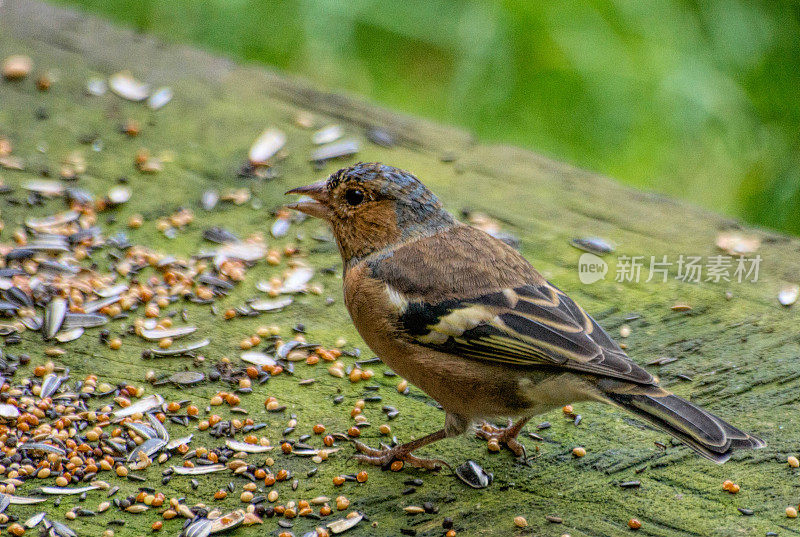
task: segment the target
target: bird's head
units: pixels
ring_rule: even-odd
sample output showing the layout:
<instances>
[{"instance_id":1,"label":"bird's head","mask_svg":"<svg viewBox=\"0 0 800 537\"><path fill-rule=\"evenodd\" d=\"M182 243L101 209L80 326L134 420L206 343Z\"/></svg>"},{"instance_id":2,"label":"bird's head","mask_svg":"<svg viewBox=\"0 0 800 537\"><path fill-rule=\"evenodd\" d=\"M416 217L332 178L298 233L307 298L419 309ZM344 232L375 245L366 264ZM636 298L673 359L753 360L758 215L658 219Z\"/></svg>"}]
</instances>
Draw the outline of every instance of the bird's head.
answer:
<instances>
[{"instance_id":1,"label":"bird's head","mask_svg":"<svg viewBox=\"0 0 800 537\"><path fill-rule=\"evenodd\" d=\"M324 180L288 191L287 194L299 194L308 196L310 200L300 201L288 207L327 221L331 228L343 258L346 264L414 237L429 235L454 224L455 220L442 206L437 197L412 174L400 169L378 163L360 163L337 171Z\"/></svg>"}]
</instances>

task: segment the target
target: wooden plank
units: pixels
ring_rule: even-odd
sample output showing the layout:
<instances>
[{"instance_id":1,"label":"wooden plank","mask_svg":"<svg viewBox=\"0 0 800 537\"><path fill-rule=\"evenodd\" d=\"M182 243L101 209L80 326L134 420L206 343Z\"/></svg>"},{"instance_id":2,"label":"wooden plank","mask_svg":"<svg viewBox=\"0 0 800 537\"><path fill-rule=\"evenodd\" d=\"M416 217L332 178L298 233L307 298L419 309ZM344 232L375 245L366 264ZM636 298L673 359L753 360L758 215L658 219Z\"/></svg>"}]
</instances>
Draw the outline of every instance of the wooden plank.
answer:
<instances>
[{"instance_id":1,"label":"wooden plank","mask_svg":"<svg viewBox=\"0 0 800 537\"><path fill-rule=\"evenodd\" d=\"M736 455L726 466L714 466L612 408L589 404L575 405L584 420L577 427L557 412L540 418L553 422L544 442L523 441L539 454L529 467L517 464L506 454L489 456L482 442L471 438L443 441L425 452L458 463L472 457L495 474L495 484L483 491L467 490L447 473L435 476L409 470L399 474L371 470L367 485L333 489L330 477L362 469L346 456L332 458L314 479L303 479L296 499L343 493L378 526L353 529L351 535L397 535L401 528L415 528L419 535L440 535L442 518L453 515L460 535L513 535L513 516L527 516L530 534L621 535L632 516L644 521L643 535L763 535L767 530L794 535L800 527L784 515L784 507L797 504L800 481L784 460L798 449L800 369L797 310L780 306L775 298L782 284L798 281L799 239L760 230L671 199L626 188L611 180L511 147L478 144L464 131L387 111L353 97L322 92L303 82L259 67L243 66L186 46L167 44L88 16L30 0L6 0L0 6L0 55L27 52L41 69L57 69L60 78L48 94L37 93L30 84L0 84L0 129L31 164L27 172L0 171L5 183L17 185L77 148L86 155L90 170L78 185L94 192L105 192L119 175L128 176L138 196L118 215L121 223L134 211L152 221L183 205L194 206L205 188L249 187L267 210L284 203L283 191L333 171L341 162L316 171L308 161L310 133L293 124L299 110L314 111L323 122L338 121L364 144L358 159L381 161L412 170L438 194L455 214L466 208L487 212L520 238L522 252L554 282L578 300L614 334L627 323L632 333L625 341L632 356L642 365L667 354L678 359L661 367L649 367L668 387L709 407L737 425L762 435L770 445L763 451ZM723 230L738 230L761 238L761 264L758 283L686 283L675 279L675 266L667 283L614 282L616 256L710 256L718 254L715 238ZM270 424L268 435L276 442L288 418L263 415L263 396L275 394L301 417L299 430L321 420L332 430L342 430L350 424L349 409L363 393L361 386L335 380L320 370L313 389L298 388L295 379L273 378L266 391L244 398L243 405ZM271 214L245 206L208 214L173 242L154 232L152 222L129 235L158 249L189 255L201 248L200 230L206 225L226 225L241 235L269 229ZM112 379L140 384L151 363L142 361L135 341L116 354L84 337L63 359L77 377L93 370ZM177 97L157 114L109 95L99 99L83 96L84 83L91 75L106 75L124 68L153 85L171 85ZM287 332L294 323L305 322L309 338L330 345L340 336L363 348L339 300L328 308L319 297L301 297L294 309L269 318ZM268 125L287 131L289 153L276 180L260 181L235 177L253 138ZM443 416L420 391L401 397L376 365L383 401L403 411L392 427L402 441L438 428ZM580 252L569 245L570 238L597 235L618 244L607 279L587 286L579 283L577 265ZM197 307L190 312L212 339L209 359L235 354L236 343L265 319L227 323ZM139 146L176 156L157 177L140 176L131 165ZM212 477L201 491L186 490L177 480L162 488L165 493L205 502L226 479ZM363 133L369 125L393 131L401 144L388 149L368 144ZM264 265L231 295L226 305L235 305L254 293L254 282L277 271ZM338 255L306 240L299 243L317 267L335 265ZM434 500L440 510L436 515L405 516L400 507ZM138 118L145 128L133 142L115 132L127 117ZM17 352L30 352L36 364L43 360L41 340L30 334ZM105 147L98 154L76 142L82 134L99 132ZM25 208L2 206L7 231L23 220ZM80 519L74 523L89 535L112 516ZM404 479L421 476L426 483L413 495L401 496ZM306 462L276 456L276 464L304 475ZM203 404L219 387L209 385L191 389L191 397ZM322 281L326 294L339 299L340 278L331 275ZM152 518L129 518L125 531L144 533ZM720 490L725 478L742 485L736 496ZM277 528L273 519L264 528L239 530L242 535L257 535ZM585 445L589 455L577 461L569 454L574 445ZM178 358L156 364L171 371L184 367ZM338 390L346 396L346 404L333 408L329 401ZM295 536L313 528L313 521L296 521ZM621 489L617 483L633 479L642 481L639 489ZM310 221L302 229L306 238L322 229ZM691 312L675 312L670 307L678 302L692 305ZM374 424L383 418L379 408L366 409ZM35 120L35 109L44 107L51 119ZM754 508L755 516L741 517L737 507ZM563 525L546 522L547 514L563 517ZM374 445L381 439L374 429L365 438ZM157 483L159 468L147 473ZM281 497L295 498L286 486ZM165 526L177 533L178 521ZM664 452L653 442L668 442ZM166 389L165 396L186 397ZM65 499L59 514L72 505Z\"/></svg>"}]
</instances>

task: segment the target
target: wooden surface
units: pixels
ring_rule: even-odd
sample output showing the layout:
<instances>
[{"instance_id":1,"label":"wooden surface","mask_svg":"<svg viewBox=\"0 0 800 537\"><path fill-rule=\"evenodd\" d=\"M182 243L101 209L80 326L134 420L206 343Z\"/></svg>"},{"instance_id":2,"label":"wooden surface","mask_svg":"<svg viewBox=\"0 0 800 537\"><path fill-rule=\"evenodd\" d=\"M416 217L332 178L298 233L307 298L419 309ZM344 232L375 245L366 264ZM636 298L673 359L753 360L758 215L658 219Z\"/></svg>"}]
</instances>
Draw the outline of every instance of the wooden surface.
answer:
<instances>
[{"instance_id":1,"label":"wooden surface","mask_svg":"<svg viewBox=\"0 0 800 537\"><path fill-rule=\"evenodd\" d=\"M268 228L286 189L319 178L352 160L330 163L317 172L308 161L311 133L294 125L299 110L315 112L321 124L337 121L364 143L357 160L384 162L414 171L457 214L465 208L487 212L521 240L521 251L554 283L572 295L614 335L626 321L632 332L625 342L633 359L643 365L663 355L678 358L664 367L648 367L668 388L705 406L744 429L761 435L770 445L762 451L738 454L724 466L715 466L613 408L590 404L575 405L583 419L578 427L556 411L533 422L551 421L542 443L524 437L523 444L539 455L526 467L506 453L489 455L483 442L470 437L440 442L424 452L457 464L473 458L496 475L493 486L481 491L467 489L446 471L436 476L412 470L389 474L371 468L367 484L333 489L330 477L359 470L347 445L311 479L303 479L297 492L281 489L286 498L344 494L378 526L361 525L348 534L397 536L401 528L414 528L418 535L442 535L441 519L452 516L460 535L536 535L609 536L625 534L629 517L643 521L642 535L717 536L800 534L800 521L786 518L783 509L800 501L800 473L786 464L786 456L800 452L800 342L797 309L779 306L776 296L783 283L800 281L800 240L744 227L732 220L673 200L623 187L614 181L512 147L481 145L463 131L394 113L350 97L318 91L307 84L260 67L240 65L185 46L166 44L90 17L28 0L4 0L0 5L0 54L29 53L38 68L56 71L59 79L49 93L38 93L30 80L20 84L0 83L0 131L32 165L24 172L0 170L0 179L13 186L36 176L38 165L56 165L70 150L81 149L90 164L80 186L100 194L121 175L129 176L136 195L110 227L122 229L129 213L142 212L150 222L130 234L133 241L188 256L202 248L201 229L217 223L241 235ZM754 283L686 283L671 277L667 283L615 283L613 263L617 255L666 256L719 254L714 243L719 232L738 228L761 239L759 279ZM363 393L362 387L331 377L321 368L303 374L321 379L310 389L297 388L297 378L277 378L242 402L257 417L270 423L269 435L277 442L287 419L263 413L265 396L278 395L300 419L299 430L322 420L332 430L344 430L350 423L349 408ZM287 330L300 321L308 327L308 339L330 345L340 336L363 348L340 301L340 276L320 276L326 294L338 299L328 308L321 297L301 297L291 309L267 319ZM155 365L140 360L141 344L126 341L123 351L112 355L91 337L71 346L63 360L77 378L93 370L111 380L143 383L144 372ZM155 231L153 221L183 205L195 208L204 189L248 186L264 208L232 207L197 217L190 230L171 242ZM126 68L146 82L173 87L175 100L158 113L110 95L92 99L82 91L89 76L104 76ZM402 397L376 366L384 403L398 406L402 415L391 426L403 442L438 428L444 417L419 390ZM283 128L289 139L279 178L267 181L235 177L250 144L266 126ZM618 244L607 279L587 286L578 281L577 262L580 252L568 244L573 237L597 235ZM226 322L198 307L191 314L213 340L208 357L235 356L237 342L265 319ZM133 155L140 146L174 155L161 174L146 177L133 171ZM203 502L229 479L221 477L194 491L174 479L164 492ZM256 293L254 283L284 269L261 266L225 302L233 306ZM299 243L315 267L338 264L337 254L307 239ZM401 144L388 150L367 143L363 130L372 125L390 130ZM116 535L147 534L153 515L124 516L129 522ZM108 519L121 517L111 512L73 523L87 535L96 535ZM118 125L129 116L144 124L142 135L131 142L118 132ZM24 218L24 210L0 202L7 231ZM21 348L42 363L44 346L36 335L27 335ZM105 147L98 154L77 142L87 132L100 133ZM400 508L435 501L440 513L408 516ZM202 402L220 388L210 385L179 394ZM278 531L274 518L262 527L238 530L237 535L261 535ZM304 475L308 462L276 456L277 463ZM414 495L401 495L404 480L421 476L425 482ZM300 228L306 237L323 230L317 222L307 222ZM313 527L312 521L298 520L293 531L298 537ZM741 485L735 496L720 488L726 478ZM183 368L179 358L156 364L167 371ZM512 524L515 515L525 516L531 526L521 531ZM570 453L577 444L587 447L587 457L575 460ZM369 407L365 413L375 423L381 422L381 409ZM331 406L332 395L341 392L347 400L340 408ZM622 489L619 482L641 480L641 488ZM692 305L689 313L671 310L676 302ZM181 525L167 522L164 531L175 536ZM35 109L46 108L50 119L36 120ZM364 440L376 445L380 438L373 428ZM545 521L546 514L562 517L561 525ZM35 210L42 215L58 210L52 205ZM754 509L754 516L741 516L739 507ZM148 475L157 481L160 471L155 466Z\"/></svg>"}]
</instances>

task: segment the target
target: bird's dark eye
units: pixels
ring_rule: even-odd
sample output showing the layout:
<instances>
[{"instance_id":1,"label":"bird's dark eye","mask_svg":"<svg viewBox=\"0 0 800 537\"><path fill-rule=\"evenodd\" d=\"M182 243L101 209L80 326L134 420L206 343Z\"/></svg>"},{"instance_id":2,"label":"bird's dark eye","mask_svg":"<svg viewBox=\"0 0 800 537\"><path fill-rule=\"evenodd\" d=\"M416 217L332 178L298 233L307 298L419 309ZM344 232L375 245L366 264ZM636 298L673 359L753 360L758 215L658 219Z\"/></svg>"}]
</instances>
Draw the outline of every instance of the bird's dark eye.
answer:
<instances>
[{"instance_id":1,"label":"bird's dark eye","mask_svg":"<svg viewBox=\"0 0 800 537\"><path fill-rule=\"evenodd\" d=\"M348 189L345 193L345 199L348 204L352 206L356 206L363 202L365 196L362 190L356 189Z\"/></svg>"}]
</instances>

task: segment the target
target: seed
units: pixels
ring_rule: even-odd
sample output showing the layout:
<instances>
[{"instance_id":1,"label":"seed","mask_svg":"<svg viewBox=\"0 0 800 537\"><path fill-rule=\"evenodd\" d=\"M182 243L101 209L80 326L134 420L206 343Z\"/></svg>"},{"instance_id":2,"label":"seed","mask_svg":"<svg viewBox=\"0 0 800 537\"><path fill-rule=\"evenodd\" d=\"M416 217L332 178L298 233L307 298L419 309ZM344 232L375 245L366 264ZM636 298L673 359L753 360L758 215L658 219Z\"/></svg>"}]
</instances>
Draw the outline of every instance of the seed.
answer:
<instances>
[{"instance_id":1,"label":"seed","mask_svg":"<svg viewBox=\"0 0 800 537\"><path fill-rule=\"evenodd\" d=\"M2 70L2 76L8 80L21 80L28 76L28 75L32 69L33 63L30 57L23 55L13 55L8 57L3 61Z\"/></svg>"},{"instance_id":2,"label":"seed","mask_svg":"<svg viewBox=\"0 0 800 537\"><path fill-rule=\"evenodd\" d=\"M328 447L334 446L333 445L335 440L334 440L333 436L329 435L326 435L323 439L323 444Z\"/></svg>"},{"instance_id":3,"label":"seed","mask_svg":"<svg viewBox=\"0 0 800 537\"><path fill-rule=\"evenodd\" d=\"M291 444L287 443L283 443L281 446L281 451L282 449L283 453L288 454L292 452L292 448Z\"/></svg>"},{"instance_id":4,"label":"seed","mask_svg":"<svg viewBox=\"0 0 800 537\"><path fill-rule=\"evenodd\" d=\"M740 488L738 484L736 484L729 480L725 480L727 481L723 482L722 489L727 491L733 494L739 492Z\"/></svg>"},{"instance_id":5,"label":"seed","mask_svg":"<svg viewBox=\"0 0 800 537\"><path fill-rule=\"evenodd\" d=\"M155 521L152 525L151 527L153 531L159 531L161 530L163 526L163 522L161 521Z\"/></svg>"},{"instance_id":6,"label":"seed","mask_svg":"<svg viewBox=\"0 0 800 537\"><path fill-rule=\"evenodd\" d=\"M587 454L585 448L581 447L574 447L572 451L573 456L578 458L583 457Z\"/></svg>"},{"instance_id":7,"label":"seed","mask_svg":"<svg viewBox=\"0 0 800 537\"><path fill-rule=\"evenodd\" d=\"M336 475L338 476L334 476L332 481L335 486L340 486L345 483L345 478L340 475Z\"/></svg>"},{"instance_id":8,"label":"seed","mask_svg":"<svg viewBox=\"0 0 800 537\"><path fill-rule=\"evenodd\" d=\"M13 535L16 536L22 536L25 532L25 528L21 525L18 523L14 523L8 527L8 532Z\"/></svg>"},{"instance_id":9,"label":"seed","mask_svg":"<svg viewBox=\"0 0 800 537\"><path fill-rule=\"evenodd\" d=\"M522 528L527 527L528 524L526 519L522 516L518 516L514 518L514 523L517 527Z\"/></svg>"},{"instance_id":10,"label":"seed","mask_svg":"<svg viewBox=\"0 0 800 537\"><path fill-rule=\"evenodd\" d=\"M488 442L487 446L489 451L492 452L499 452L501 448L500 443L499 445L499 440L495 438L491 438Z\"/></svg>"},{"instance_id":11,"label":"seed","mask_svg":"<svg viewBox=\"0 0 800 537\"><path fill-rule=\"evenodd\" d=\"M353 426L348 429L348 430L347 434L352 437L356 437L360 436L361 432L359 428L354 426Z\"/></svg>"},{"instance_id":12,"label":"seed","mask_svg":"<svg viewBox=\"0 0 800 537\"><path fill-rule=\"evenodd\" d=\"M221 396L219 395L215 395L210 399L209 404L212 406L218 406L223 404L223 400Z\"/></svg>"},{"instance_id":13,"label":"seed","mask_svg":"<svg viewBox=\"0 0 800 537\"><path fill-rule=\"evenodd\" d=\"M631 329L629 325L625 324L620 327L620 335L622 338L626 338L630 336L631 332Z\"/></svg>"},{"instance_id":14,"label":"seed","mask_svg":"<svg viewBox=\"0 0 800 537\"><path fill-rule=\"evenodd\" d=\"M635 518L631 518L630 520L629 518L628 524L629 528L633 530L637 530L641 528L642 524L639 520Z\"/></svg>"},{"instance_id":15,"label":"seed","mask_svg":"<svg viewBox=\"0 0 800 537\"><path fill-rule=\"evenodd\" d=\"M252 501L254 496L253 492L249 491L245 491L241 494L240 498L241 502L246 503L248 503Z\"/></svg>"},{"instance_id":16,"label":"seed","mask_svg":"<svg viewBox=\"0 0 800 537\"><path fill-rule=\"evenodd\" d=\"M69 484L69 480L64 476L59 476L55 481L56 485L60 487L65 487Z\"/></svg>"},{"instance_id":17,"label":"seed","mask_svg":"<svg viewBox=\"0 0 800 537\"><path fill-rule=\"evenodd\" d=\"M396 388L399 393L403 393L408 387L408 382L405 380L401 380L398 384Z\"/></svg>"},{"instance_id":18,"label":"seed","mask_svg":"<svg viewBox=\"0 0 800 537\"><path fill-rule=\"evenodd\" d=\"M573 409L572 405L566 405L562 407L562 411L563 413L568 415L573 414Z\"/></svg>"},{"instance_id":19,"label":"seed","mask_svg":"<svg viewBox=\"0 0 800 537\"><path fill-rule=\"evenodd\" d=\"M357 481L362 483L366 482L368 478L368 474L367 472L362 470L358 473L356 477Z\"/></svg>"},{"instance_id":20,"label":"seed","mask_svg":"<svg viewBox=\"0 0 800 537\"><path fill-rule=\"evenodd\" d=\"M379 427L379 432L384 435L387 435L391 433L391 429L389 425L387 424L381 424Z\"/></svg>"},{"instance_id":21,"label":"seed","mask_svg":"<svg viewBox=\"0 0 800 537\"><path fill-rule=\"evenodd\" d=\"M395 472L396 472L400 471L403 467L405 462L398 460L391 462L390 469Z\"/></svg>"},{"instance_id":22,"label":"seed","mask_svg":"<svg viewBox=\"0 0 800 537\"><path fill-rule=\"evenodd\" d=\"M316 434L320 434L324 433L326 429L324 425L320 424L316 424L313 428L313 432Z\"/></svg>"},{"instance_id":23,"label":"seed","mask_svg":"<svg viewBox=\"0 0 800 537\"><path fill-rule=\"evenodd\" d=\"M445 537L456 537L457 534L455 530L453 529L451 529L446 532Z\"/></svg>"},{"instance_id":24,"label":"seed","mask_svg":"<svg viewBox=\"0 0 800 537\"><path fill-rule=\"evenodd\" d=\"M221 500L226 498L228 493L224 490L218 490L214 495L214 499L217 500Z\"/></svg>"},{"instance_id":25,"label":"seed","mask_svg":"<svg viewBox=\"0 0 800 537\"><path fill-rule=\"evenodd\" d=\"M159 348L165 349L169 348L172 344L173 342L172 338L163 338L161 339L160 339L158 344Z\"/></svg>"},{"instance_id":26,"label":"seed","mask_svg":"<svg viewBox=\"0 0 800 537\"><path fill-rule=\"evenodd\" d=\"M274 502L278 500L279 495L278 491L274 490L273 490L269 492L267 497L268 501L275 503Z\"/></svg>"},{"instance_id":27,"label":"seed","mask_svg":"<svg viewBox=\"0 0 800 537\"><path fill-rule=\"evenodd\" d=\"M120 338L113 338L111 339L110 339L108 344L111 349L114 350L118 350L122 347L122 342Z\"/></svg>"},{"instance_id":28,"label":"seed","mask_svg":"<svg viewBox=\"0 0 800 537\"><path fill-rule=\"evenodd\" d=\"M800 462L797 457L793 456L788 456L787 461L790 467L795 468L796 468L800 467Z\"/></svg>"},{"instance_id":29,"label":"seed","mask_svg":"<svg viewBox=\"0 0 800 537\"><path fill-rule=\"evenodd\" d=\"M128 468L122 465L118 466L117 467L115 471L116 473L119 477L126 477L128 474Z\"/></svg>"},{"instance_id":30,"label":"seed","mask_svg":"<svg viewBox=\"0 0 800 537\"><path fill-rule=\"evenodd\" d=\"M336 498L336 505L338 510L344 510L348 508L350 504L350 500L343 496L340 496Z\"/></svg>"},{"instance_id":31,"label":"seed","mask_svg":"<svg viewBox=\"0 0 800 537\"><path fill-rule=\"evenodd\" d=\"M798 514L797 509L793 507L787 507L785 511L786 516L789 518L797 518Z\"/></svg>"}]
</instances>

